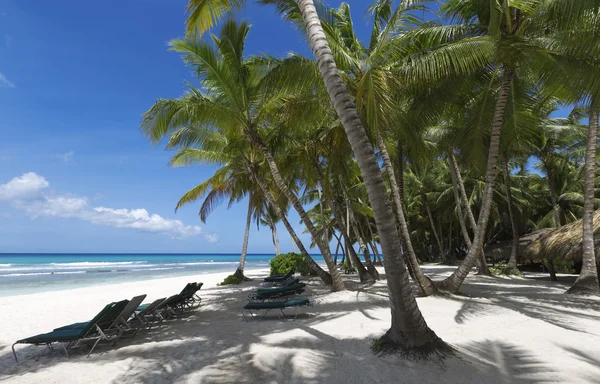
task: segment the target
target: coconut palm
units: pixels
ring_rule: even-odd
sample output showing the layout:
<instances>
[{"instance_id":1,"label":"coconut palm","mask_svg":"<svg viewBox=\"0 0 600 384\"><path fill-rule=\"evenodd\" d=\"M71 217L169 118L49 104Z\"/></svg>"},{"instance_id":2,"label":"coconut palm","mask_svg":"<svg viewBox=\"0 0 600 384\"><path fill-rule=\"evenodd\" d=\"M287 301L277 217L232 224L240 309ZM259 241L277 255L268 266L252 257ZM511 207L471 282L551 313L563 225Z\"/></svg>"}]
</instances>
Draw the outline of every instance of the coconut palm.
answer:
<instances>
[{"instance_id":1,"label":"coconut palm","mask_svg":"<svg viewBox=\"0 0 600 384\"><path fill-rule=\"evenodd\" d=\"M344 128L362 174L376 222L385 259L384 267L386 271L392 312L392 324L385 338L393 347L402 347L408 351L430 351L448 348L427 325L419 309L412 291L401 251L400 241L393 213L389 209L390 205L380 167L364 127L337 67L314 4L312 0L299 0L297 4L299 8L311 48L314 54L329 95ZM233 0L208 1L204 0L191 0L188 4L189 15L187 23L188 32L202 34L227 13L235 10L242 6L245 1Z\"/></svg>"},{"instance_id":2,"label":"coconut palm","mask_svg":"<svg viewBox=\"0 0 600 384\"><path fill-rule=\"evenodd\" d=\"M202 137L198 138L194 129L200 127L213 127L235 142L237 166L246 171L247 177L256 184L260 178L260 192L273 205L277 205L271 191L262 174L262 165L268 165L273 183L285 194L288 200L297 199L290 186L285 185L280 174L275 174L273 168L274 157L270 154L266 160L264 154L267 150L258 130L271 116L267 115L284 101L282 94L266 97L261 83L272 65L272 60L261 58L251 58L244 60L243 55L244 44L249 28L249 24L230 21L224 25L220 37L212 36L212 44L193 38L175 40L171 42L172 49L183 54L185 62L193 67L205 91L199 90L190 86L190 93L179 99L167 100L160 100L145 114L141 128L154 142L171 133L181 146L203 144ZM303 254L318 275L327 283L332 284L335 290L343 289L343 283L336 268L329 266L331 274L325 273L304 250ZM289 231L294 229L286 222L284 213L277 212ZM295 234L290 233L301 250L305 249ZM257 148L257 142L261 147Z\"/></svg>"},{"instance_id":3,"label":"coconut palm","mask_svg":"<svg viewBox=\"0 0 600 384\"><path fill-rule=\"evenodd\" d=\"M501 135L511 94L516 82L534 78L549 84L563 83L567 80L566 73L556 66L554 58L559 53L549 51L542 41L547 31L543 25L545 20L557 9L564 8L559 1L550 0L545 2L533 1L510 2L505 0L484 1L480 0L448 0L441 8L446 17L460 24L438 26L421 30L416 32L430 44L432 40L439 39L441 52L467 46L474 52L462 57L452 57L457 61L473 61L476 56L482 65L480 67L489 69L493 75L487 93L495 102L492 118L485 181L485 189L472 246L465 260L451 276L437 286L449 292L457 292L460 286L479 257L485 238L485 229L488 225L495 186ZM415 61L414 67L421 69L421 62L429 61L431 66L439 67L440 77L451 69L442 65L436 49Z\"/></svg>"}]
</instances>

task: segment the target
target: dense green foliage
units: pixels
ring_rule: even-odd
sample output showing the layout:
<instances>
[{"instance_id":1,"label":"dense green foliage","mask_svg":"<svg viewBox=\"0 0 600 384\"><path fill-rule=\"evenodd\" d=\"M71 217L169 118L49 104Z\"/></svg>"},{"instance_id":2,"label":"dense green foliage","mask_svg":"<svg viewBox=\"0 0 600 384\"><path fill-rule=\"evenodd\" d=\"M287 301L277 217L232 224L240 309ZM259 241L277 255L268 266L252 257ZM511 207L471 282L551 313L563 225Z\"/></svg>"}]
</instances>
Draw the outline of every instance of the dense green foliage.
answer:
<instances>
[{"instance_id":1,"label":"dense green foliage","mask_svg":"<svg viewBox=\"0 0 600 384\"><path fill-rule=\"evenodd\" d=\"M302 255L298 253L288 253L275 256L270 262L270 275L284 274L288 273L291 268L294 268L296 272L303 276L307 276L313 273L308 264Z\"/></svg>"},{"instance_id":2,"label":"dense green foliage","mask_svg":"<svg viewBox=\"0 0 600 384\"><path fill-rule=\"evenodd\" d=\"M600 207L600 180L596 172L597 125L600 102L600 0L448 0L435 7L428 1L374 0L367 13L373 30L365 42L355 32L350 6L344 2L337 8L308 0L259 0L261 5L274 5L286 20L302 31L310 25L309 42L318 61L295 53L282 58L247 55L244 51L250 24L225 18L245 5L245 0L189 0L186 37L170 42L173 50L179 52L197 79L180 99L159 99L144 115L140 129L155 143L168 136L167 148L175 151L171 166L216 165L214 174L184 194L176 207L201 200L200 217L203 221L222 201L232 205L249 198L249 216L272 230L274 247L278 249L275 223L281 219L302 254L281 255L272 260L271 273L285 273L293 266L302 274L314 271L335 290L345 289L327 246L332 243L345 249L347 264L351 257L362 282L371 283L379 276L371 261L377 261L381 246L393 314L391 332L381 340L418 349L421 342L441 351L445 349L424 322L409 285L408 272L426 296L441 291L455 293L476 264L480 273L490 274L482 253L485 245L501 241L513 242L509 260L493 269L494 273L517 274L519 236L541 228L558 227L584 217L584 267L580 276L589 292L600 294L596 272L591 225L592 209ZM291 207L297 212L311 238L310 248L317 245L327 263L328 273L314 263L286 216ZM459 264L450 277L434 283L423 275L418 263L425 261ZM219 23L221 30L216 36L204 34ZM355 255L364 254L364 266Z\"/></svg>"},{"instance_id":3,"label":"dense green foliage","mask_svg":"<svg viewBox=\"0 0 600 384\"><path fill-rule=\"evenodd\" d=\"M224 280L224 281L218 284L219 286L230 285L236 285L241 284L245 280L243 277L232 274L232 275L227 276Z\"/></svg>"}]
</instances>

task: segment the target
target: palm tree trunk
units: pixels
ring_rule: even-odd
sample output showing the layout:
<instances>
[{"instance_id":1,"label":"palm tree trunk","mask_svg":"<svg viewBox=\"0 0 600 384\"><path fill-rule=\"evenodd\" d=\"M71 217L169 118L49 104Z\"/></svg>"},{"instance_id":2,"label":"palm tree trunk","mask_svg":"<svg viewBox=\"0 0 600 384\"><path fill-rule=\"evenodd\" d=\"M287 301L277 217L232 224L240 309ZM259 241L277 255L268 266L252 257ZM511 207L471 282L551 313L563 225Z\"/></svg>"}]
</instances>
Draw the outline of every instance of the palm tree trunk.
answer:
<instances>
[{"instance_id":1,"label":"palm tree trunk","mask_svg":"<svg viewBox=\"0 0 600 384\"><path fill-rule=\"evenodd\" d=\"M246 170L251 179L257 184L264 195L272 206L276 214L281 220L303 256L311 268L321 279L326 285L333 285L334 281L331 275L325 271L314 261L305 248L284 213L279 206L276 201L264 180L259 177L257 171L252 166L248 160L245 164Z\"/></svg>"},{"instance_id":2,"label":"palm tree trunk","mask_svg":"<svg viewBox=\"0 0 600 384\"><path fill-rule=\"evenodd\" d=\"M382 261L378 250L376 240L375 242L375 237L370 225L368 225L367 228L369 229L369 233L371 237L372 243L372 248L374 252L377 262L380 265L382 265Z\"/></svg>"},{"instance_id":3,"label":"palm tree trunk","mask_svg":"<svg viewBox=\"0 0 600 384\"><path fill-rule=\"evenodd\" d=\"M477 226L474 216L469 203L464 185L460 171L452 150L449 150L448 153L451 167L451 171L453 171L459 190L460 197L465 211L467 215L468 221L474 233L475 233ZM483 275L491 276L486 260L484 251L481 249L479 258L477 261L478 274Z\"/></svg>"},{"instance_id":4,"label":"palm tree trunk","mask_svg":"<svg viewBox=\"0 0 600 384\"><path fill-rule=\"evenodd\" d=\"M320 250L328 268L330 274L333 280L332 291L340 291L345 289L343 281L337 267L333 262L330 251L329 246L318 233L312 222L304 209L297 196L291 191L286 183L283 179L280 173L277 165L273 157L254 127L246 130L246 136L249 142L259 149L266 160L274 180L278 188L286 197L295 209Z\"/></svg>"},{"instance_id":5,"label":"palm tree trunk","mask_svg":"<svg viewBox=\"0 0 600 384\"><path fill-rule=\"evenodd\" d=\"M332 211L340 229L343 238L346 245L346 254L358 272L361 283L368 284L372 284L376 281L368 272L358 257L352 246L352 242L350 238L350 227L348 227L348 222L343 218L342 209L336 200L329 194L324 195L326 202ZM318 184L323 186L324 177L320 167L314 164L314 168ZM350 210L347 208L347 217L350 218Z\"/></svg>"},{"instance_id":6,"label":"palm tree trunk","mask_svg":"<svg viewBox=\"0 0 600 384\"><path fill-rule=\"evenodd\" d=\"M272 239L276 255L280 255L280 246L278 234L276 225L273 223L272 222L270 227L272 234Z\"/></svg>"},{"instance_id":7,"label":"palm tree trunk","mask_svg":"<svg viewBox=\"0 0 600 384\"><path fill-rule=\"evenodd\" d=\"M373 284L375 281L360 260L353 247L349 234L350 229L342 214L338 204L330 198L328 198L328 204L332 210L340 228L342 236L346 245L346 253L347 255L358 272L361 283L368 284Z\"/></svg>"},{"instance_id":8,"label":"palm tree trunk","mask_svg":"<svg viewBox=\"0 0 600 384\"><path fill-rule=\"evenodd\" d=\"M553 212L555 223L555 227L557 228L561 227L561 223L560 214L558 207L558 201L555 188L554 189L553 172L553 166L544 161L544 167L546 171L547 175L547 179L549 189Z\"/></svg>"},{"instance_id":9,"label":"palm tree trunk","mask_svg":"<svg viewBox=\"0 0 600 384\"><path fill-rule=\"evenodd\" d=\"M475 227L472 247L469 251L465 259L459 266L452 275L439 284L438 288L451 293L457 293L460 287L474 265L481 256L483 244L485 237L485 229L488 223L490 215L493 196L497 173L497 167L499 151L500 137L504 116L505 109L511 88L513 76L513 70L505 66L503 70L502 80L496 103L493 119L487 165L486 176L486 181L478 223Z\"/></svg>"},{"instance_id":10,"label":"palm tree trunk","mask_svg":"<svg viewBox=\"0 0 600 384\"><path fill-rule=\"evenodd\" d=\"M386 189L378 162L363 125L337 68L313 2L312 0L297 0L304 22L309 42L333 105L343 125L362 174L373 212L385 259L384 267L386 272L391 312L391 326L382 340L394 348L401 348L405 354L426 354L431 351L447 350L451 349L429 328L418 307L401 254L400 242L394 216L391 211Z\"/></svg>"},{"instance_id":11,"label":"palm tree trunk","mask_svg":"<svg viewBox=\"0 0 600 384\"><path fill-rule=\"evenodd\" d=\"M575 294L600 295L600 291L595 254L594 239L594 227L593 223L594 213L594 190L596 159L596 154L598 127L599 110L592 99L592 105L590 109L588 136L584 167L584 201L583 216L582 220L583 224L582 247L582 268L580 273L574 284L566 293Z\"/></svg>"},{"instance_id":12,"label":"palm tree trunk","mask_svg":"<svg viewBox=\"0 0 600 384\"><path fill-rule=\"evenodd\" d=\"M365 259L366 268L368 273L373 279L378 280L380 275L372 263L369 252L365 244L353 211L351 208L350 202L347 195L344 190L343 194L346 205L348 209L348 213L349 223L346 223L352 230L362 252Z\"/></svg>"},{"instance_id":13,"label":"palm tree trunk","mask_svg":"<svg viewBox=\"0 0 600 384\"><path fill-rule=\"evenodd\" d=\"M403 144L400 138L397 143L397 149L398 153L397 166L398 170L397 175L397 186L400 198L400 200L404 205L404 157Z\"/></svg>"},{"instance_id":14,"label":"palm tree trunk","mask_svg":"<svg viewBox=\"0 0 600 384\"><path fill-rule=\"evenodd\" d=\"M547 258L547 265L550 276L550 280L553 281L557 281L557 278L555 269L554 262L553 258L549 258L548 260Z\"/></svg>"},{"instance_id":15,"label":"palm tree trunk","mask_svg":"<svg viewBox=\"0 0 600 384\"><path fill-rule=\"evenodd\" d=\"M513 204L511 187L510 176L510 171L508 165L508 156L505 152L504 157L504 175L507 198L508 210L512 231L512 235L513 237L512 242L511 253L507 267L505 273L509 274L517 269L518 256L519 248L519 232L514 215L513 208Z\"/></svg>"},{"instance_id":16,"label":"palm tree trunk","mask_svg":"<svg viewBox=\"0 0 600 384\"><path fill-rule=\"evenodd\" d=\"M450 170L452 181L453 194L454 196L456 209L459 222L461 228L461 232L466 245L467 249L470 249L472 245L471 241L470 236L467 229L461 205L461 202L458 190L456 176L455 171L453 166L451 164Z\"/></svg>"},{"instance_id":17,"label":"palm tree trunk","mask_svg":"<svg viewBox=\"0 0 600 384\"><path fill-rule=\"evenodd\" d=\"M443 262L444 258L443 251L443 246L437 230L436 230L432 214L428 204L427 199L425 192L421 189L420 194L424 204L430 222L430 226L438 247L439 251L440 258Z\"/></svg>"},{"instance_id":18,"label":"palm tree trunk","mask_svg":"<svg viewBox=\"0 0 600 384\"><path fill-rule=\"evenodd\" d=\"M252 200L253 199L249 198L246 224L241 255L239 265L237 269L233 275L241 280L245 280L246 278L244 275L244 268L246 259L248 244L249 235L252 215L253 208L252 205Z\"/></svg>"},{"instance_id":19,"label":"palm tree trunk","mask_svg":"<svg viewBox=\"0 0 600 384\"><path fill-rule=\"evenodd\" d=\"M359 240L359 244L362 242L364 249L363 253L365 258L366 266L367 264L367 269L370 274L374 279L378 280L380 279L379 274L373 263L368 246L368 244L365 240L366 238L365 234L360 225L355 220L355 224L358 231L360 235Z\"/></svg>"},{"instance_id":20,"label":"palm tree trunk","mask_svg":"<svg viewBox=\"0 0 600 384\"><path fill-rule=\"evenodd\" d=\"M334 256L334 262L337 266L338 253L340 248L340 243L339 238L336 237L338 240Z\"/></svg>"},{"instance_id":21,"label":"palm tree trunk","mask_svg":"<svg viewBox=\"0 0 600 384\"><path fill-rule=\"evenodd\" d=\"M395 217L399 225L402 238L402 242L401 246L404 250L404 257L409 268L410 275L418 285L424 295L427 296L437 293L437 290L431 279L424 275L421 269L413 247L403 209L402 198L398 185L396 185L394 172L391 160L382 136L379 133L377 138L379 150L383 160L384 167L388 176L395 208Z\"/></svg>"}]
</instances>

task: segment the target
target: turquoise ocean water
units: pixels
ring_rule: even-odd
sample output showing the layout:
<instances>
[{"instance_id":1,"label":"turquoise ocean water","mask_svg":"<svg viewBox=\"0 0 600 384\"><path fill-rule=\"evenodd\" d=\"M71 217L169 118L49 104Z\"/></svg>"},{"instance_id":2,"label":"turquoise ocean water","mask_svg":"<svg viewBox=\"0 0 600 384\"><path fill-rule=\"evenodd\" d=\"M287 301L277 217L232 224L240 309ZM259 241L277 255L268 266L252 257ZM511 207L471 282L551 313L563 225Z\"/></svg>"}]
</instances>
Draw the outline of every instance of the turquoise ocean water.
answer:
<instances>
[{"instance_id":1,"label":"turquoise ocean water","mask_svg":"<svg viewBox=\"0 0 600 384\"><path fill-rule=\"evenodd\" d=\"M234 272L239 261L240 254L0 254L0 296L23 294L121 282L223 272ZM270 259L275 256L272 254L248 254L245 270L268 268ZM316 262L322 262L322 257L316 257Z\"/></svg>"}]
</instances>

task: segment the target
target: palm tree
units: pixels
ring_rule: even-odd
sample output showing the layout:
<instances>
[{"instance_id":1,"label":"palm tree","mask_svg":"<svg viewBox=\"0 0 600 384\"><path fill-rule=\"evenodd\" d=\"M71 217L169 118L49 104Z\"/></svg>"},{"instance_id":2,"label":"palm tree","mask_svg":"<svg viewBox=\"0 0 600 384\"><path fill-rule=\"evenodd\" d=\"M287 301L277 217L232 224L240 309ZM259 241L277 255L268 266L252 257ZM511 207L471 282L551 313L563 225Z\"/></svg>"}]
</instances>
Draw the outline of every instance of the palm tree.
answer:
<instances>
[{"instance_id":1,"label":"palm tree","mask_svg":"<svg viewBox=\"0 0 600 384\"><path fill-rule=\"evenodd\" d=\"M274 246L275 254L278 255L281 253L280 246L279 238L277 230L277 223L282 219L275 213L275 209L268 202L264 202L257 211L256 214L257 223L261 225L266 226L271 230L273 246Z\"/></svg>"},{"instance_id":2,"label":"palm tree","mask_svg":"<svg viewBox=\"0 0 600 384\"><path fill-rule=\"evenodd\" d=\"M485 179L485 189L472 246L465 260L451 276L437 285L443 290L456 293L469 272L480 256L485 237L485 229L488 224L496 180L498 159L500 148L500 138L505 120L506 109L515 83L528 76L540 78L547 82L565 82L565 74L553 67L552 53L546 49L540 38L547 33L542 21L548 17L548 2L509 2L505 0L482 1L478 0L450 0L440 7L448 18L463 22L463 24L438 26L417 31L420 36L428 36L430 45L432 40L440 39L440 49L441 53L467 46L472 50L462 57L453 56L453 61L474 63L479 60L479 68L489 68L493 74L488 93L489 97L496 98L492 118ZM439 66L444 64L437 62L439 51L433 50L430 54L426 54L421 60L428 60L433 65ZM421 68L417 60L415 67ZM558 1L549 1L555 5Z\"/></svg>"},{"instance_id":3,"label":"palm tree","mask_svg":"<svg viewBox=\"0 0 600 384\"><path fill-rule=\"evenodd\" d=\"M261 147L256 151L256 141L265 146L255 126L261 125L282 95L275 95L271 98L265 97L262 84L264 77L271 67L271 60L259 58L242 59L244 44L249 28L248 24L230 21L224 25L220 37L212 36L213 46L206 42L195 39L181 39L171 42L172 49L182 53L186 62L193 67L206 92L190 87L190 93L179 99L167 100L160 100L145 114L141 128L146 135L156 142L168 134L172 134L172 141L183 147L206 144L201 127L212 127L228 138L231 142L238 168L246 171L246 177L255 183L262 182L260 190L273 206L277 202L271 202L272 193L264 180L264 176L254 168L264 154L265 148ZM323 281L332 285L335 290L343 289L343 284L336 268L330 267L331 275L324 272L307 253L295 234L290 233L307 260ZM286 197L291 201L295 196L288 186L284 185L280 174L274 174L272 164L273 158L270 153L267 159L274 183L281 191L285 186ZM281 212L277 212L283 221L286 216ZM289 230L293 230L289 223L285 227ZM253 135L253 141L248 140L248 135ZM203 190L197 189L198 197Z\"/></svg>"},{"instance_id":4,"label":"palm tree","mask_svg":"<svg viewBox=\"0 0 600 384\"><path fill-rule=\"evenodd\" d=\"M566 292L573 294L587 294L600 295L600 290L595 253L593 217L594 213L594 187L596 163L596 153L600 105L596 105L593 99L590 107L588 136L584 168L585 180L584 190L583 229L582 248L583 252L582 257L582 269L577 279L571 288Z\"/></svg>"},{"instance_id":5,"label":"palm tree","mask_svg":"<svg viewBox=\"0 0 600 384\"><path fill-rule=\"evenodd\" d=\"M390 205L380 167L364 127L338 70L312 0L299 0L298 4L310 45L316 59L328 93L345 130L362 174L375 219L385 259L384 267L386 272L392 312L392 324L385 337L393 347L401 347L407 351L420 351L420 353L448 348L428 326L419 309L412 291L404 262L401 255L401 248L394 216L390 210ZM190 0L189 5L188 32L203 34L211 25L227 13L239 8L245 2L237 0L208 1L204 0Z\"/></svg>"}]
</instances>

